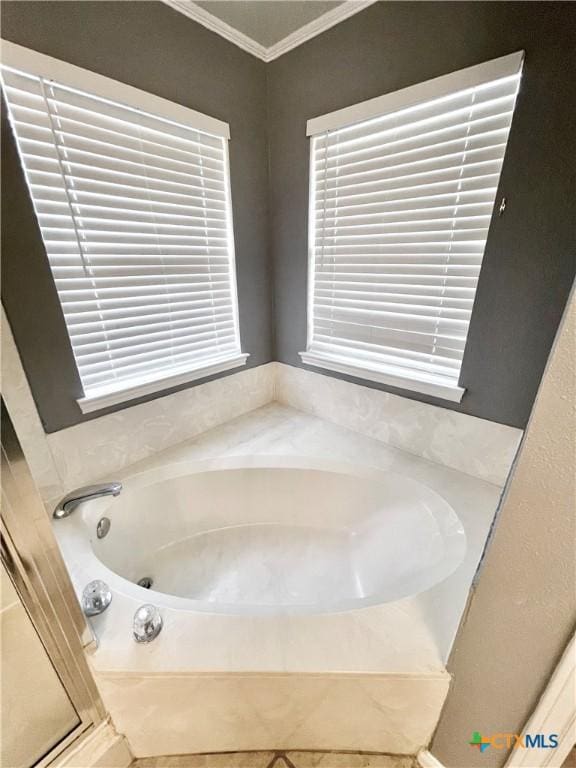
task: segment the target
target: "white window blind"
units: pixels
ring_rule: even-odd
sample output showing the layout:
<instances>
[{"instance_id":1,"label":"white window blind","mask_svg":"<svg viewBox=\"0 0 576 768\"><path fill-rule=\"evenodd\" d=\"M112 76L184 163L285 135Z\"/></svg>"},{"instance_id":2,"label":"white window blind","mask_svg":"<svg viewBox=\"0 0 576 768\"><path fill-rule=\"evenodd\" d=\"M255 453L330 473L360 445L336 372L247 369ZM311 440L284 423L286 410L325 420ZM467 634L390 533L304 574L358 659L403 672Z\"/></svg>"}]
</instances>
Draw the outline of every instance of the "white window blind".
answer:
<instances>
[{"instance_id":1,"label":"white window blind","mask_svg":"<svg viewBox=\"0 0 576 768\"><path fill-rule=\"evenodd\" d=\"M82 70L70 67L74 87L37 73L4 66L1 73L11 121L84 390L83 411L145 392L246 362L240 351L228 163L226 125L213 120L216 133L195 125L197 112L173 105L184 121L133 107L138 92L129 88L130 104L122 102L122 85L86 72L91 77L120 95L117 101L77 87Z\"/></svg>"},{"instance_id":2,"label":"white window blind","mask_svg":"<svg viewBox=\"0 0 576 768\"><path fill-rule=\"evenodd\" d=\"M458 400L464 393L458 382L469 323L519 83L522 54L516 54L310 121L311 147L309 237L309 323L307 351L301 357L307 363Z\"/></svg>"}]
</instances>

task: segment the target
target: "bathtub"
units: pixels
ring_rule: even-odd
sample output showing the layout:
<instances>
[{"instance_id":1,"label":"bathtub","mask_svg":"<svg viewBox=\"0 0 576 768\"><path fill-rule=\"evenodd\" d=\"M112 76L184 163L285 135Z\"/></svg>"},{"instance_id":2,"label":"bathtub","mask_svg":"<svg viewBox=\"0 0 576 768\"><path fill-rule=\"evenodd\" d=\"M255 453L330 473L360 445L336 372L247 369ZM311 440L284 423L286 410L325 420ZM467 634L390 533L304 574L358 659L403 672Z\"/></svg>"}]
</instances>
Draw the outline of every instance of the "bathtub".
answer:
<instances>
[{"instance_id":1,"label":"bathtub","mask_svg":"<svg viewBox=\"0 0 576 768\"><path fill-rule=\"evenodd\" d=\"M108 610L90 620L98 643L88 658L105 705L137 756L276 749L362 750L414 754L430 741L451 682L445 664L501 491L480 480L309 417L275 407L272 414L255 413L189 443L159 454L119 475L102 478L123 481L122 495L85 502L68 518L54 521L54 530L78 595L93 578L107 581L114 596ZM144 602L158 606L165 626L150 644L135 644L132 635L133 614ZM95 527L103 516L111 520L109 534L98 540ZM150 590L137 585L144 577L152 580Z\"/></svg>"},{"instance_id":2,"label":"bathtub","mask_svg":"<svg viewBox=\"0 0 576 768\"><path fill-rule=\"evenodd\" d=\"M255 456L180 464L140 474L126 480L120 497L85 502L69 518L54 522L67 562L82 563L82 572L107 582L114 590L138 601L178 610L243 616L310 615L349 611L394 601L426 591L452 574L466 556L466 538L463 526L449 503L423 483L402 475L335 461L292 457ZM110 519L110 530L102 540L96 537L97 523L103 516ZM142 579L151 587L137 586Z\"/></svg>"}]
</instances>

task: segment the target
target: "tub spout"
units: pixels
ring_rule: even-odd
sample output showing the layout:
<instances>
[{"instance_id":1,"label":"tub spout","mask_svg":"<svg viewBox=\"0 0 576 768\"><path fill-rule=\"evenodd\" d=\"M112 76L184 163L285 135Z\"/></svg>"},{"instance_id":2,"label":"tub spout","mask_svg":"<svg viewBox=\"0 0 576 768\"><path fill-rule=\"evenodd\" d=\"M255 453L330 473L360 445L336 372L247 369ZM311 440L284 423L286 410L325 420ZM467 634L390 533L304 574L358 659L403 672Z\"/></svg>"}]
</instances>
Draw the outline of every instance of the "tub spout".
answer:
<instances>
[{"instance_id":1,"label":"tub spout","mask_svg":"<svg viewBox=\"0 0 576 768\"><path fill-rule=\"evenodd\" d=\"M65 496L57 505L53 513L53 517L57 519L65 518L71 514L77 506L87 500L101 497L109 495L118 496L122 489L122 484L118 482L105 483L87 486L74 490Z\"/></svg>"}]
</instances>

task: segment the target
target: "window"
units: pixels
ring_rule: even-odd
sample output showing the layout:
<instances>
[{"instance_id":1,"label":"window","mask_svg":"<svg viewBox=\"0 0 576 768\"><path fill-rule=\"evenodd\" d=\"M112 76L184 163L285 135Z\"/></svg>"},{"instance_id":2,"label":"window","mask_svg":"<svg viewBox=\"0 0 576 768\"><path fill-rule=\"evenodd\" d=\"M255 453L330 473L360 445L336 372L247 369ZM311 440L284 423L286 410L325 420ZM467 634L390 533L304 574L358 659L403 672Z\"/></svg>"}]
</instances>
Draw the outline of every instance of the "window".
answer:
<instances>
[{"instance_id":1,"label":"window","mask_svg":"<svg viewBox=\"0 0 576 768\"><path fill-rule=\"evenodd\" d=\"M2 80L10 117L84 391L79 406L86 412L246 363L240 349L229 176L227 124L136 89L6 42L3 46Z\"/></svg>"},{"instance_id":2,"label":"window","mask_svg":"<svg viewBox=\"0 0 576 768\"><path fill-rule=\"evenodd\" d=\"M301 359L308 364L458 401L465 391L458 383L471 313L520 78L523 54L517 53L308 121L308 134L311 138L310 181L308 343Z\"/></svg>"}]
</instances>

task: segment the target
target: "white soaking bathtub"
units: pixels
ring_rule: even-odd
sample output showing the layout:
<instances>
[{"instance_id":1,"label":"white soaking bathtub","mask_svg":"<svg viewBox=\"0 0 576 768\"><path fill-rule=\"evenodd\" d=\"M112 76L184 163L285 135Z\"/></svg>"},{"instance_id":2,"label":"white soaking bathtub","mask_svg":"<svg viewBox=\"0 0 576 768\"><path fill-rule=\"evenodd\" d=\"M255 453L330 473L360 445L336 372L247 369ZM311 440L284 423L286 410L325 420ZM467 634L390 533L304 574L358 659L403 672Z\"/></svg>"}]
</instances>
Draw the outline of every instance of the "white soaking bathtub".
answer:
<instances>
[{"instance_id":1,"label":"white soaking bathtub","mask_svg":"<svg viewBox=\"0 0 576 768\"><path fill-rule=\"evenodd\" d=\"M54 529L78 594L93 578L107 581L114 596L108 610L90 620L98 642L88 655L98 688L119 732L126 734L135 756L278 749L353 750L413 754L430 742L451 681L445 666L500 495L500 487L277 404L272 404L100 480L120 480L125 485L120 497L96 499L77 508L69 518L54 521ZM135 643L131 632L134 613L145 602L158 606L164 622L161 634L150 644ZM110 534L98 541L95 528L102 515L111 519ZM144 576L154 579L150 591L136 585Z\"/></svg>"},{"instance_id":2,"label":"white soaking bathtub","mask_svg":"<svg viewBox=\"0 0 576 768\"><path fill-rule=\"evenodd\" d=\"M114 591L161 607L219 614L252 616L305 615L343 612L394 601L426 591L449 576L463 561L466 551L466 533L455 511L440 495L422 483L398 474L320 459L255 456L188 463L142 473L126 480L121 496L85 502L67 519L55 521L55 528L70 569L106 581ZM99 540L96 535L97 522L105 515L111 522L109 533ZM141 579L150 579L152 588L137 586Z\"/></svg>"}]
</instances>

